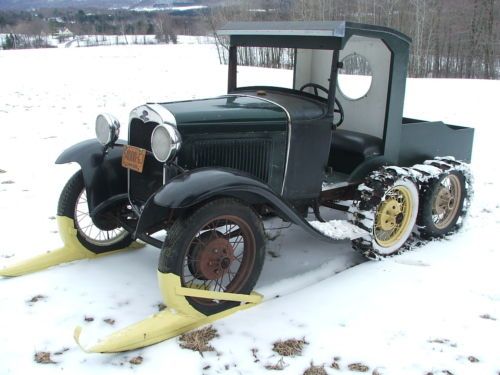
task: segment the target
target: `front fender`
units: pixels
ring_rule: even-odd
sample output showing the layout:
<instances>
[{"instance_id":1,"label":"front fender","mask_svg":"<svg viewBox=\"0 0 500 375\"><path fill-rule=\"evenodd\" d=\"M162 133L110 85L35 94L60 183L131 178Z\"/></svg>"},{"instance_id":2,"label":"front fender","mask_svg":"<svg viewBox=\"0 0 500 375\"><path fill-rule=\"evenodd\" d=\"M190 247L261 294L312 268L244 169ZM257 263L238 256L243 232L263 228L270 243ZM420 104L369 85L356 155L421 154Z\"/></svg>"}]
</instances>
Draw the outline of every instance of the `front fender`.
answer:
<instances>
[{"instance_id":1,"label":"front fender","mask_svg":"<svg viewBox=\"0 0 500 375\"><path fill-rule=\"evenodd\" d=\"M254 204L269 201L281 200L275 194L268 185L244 173L234 170L223 168L203 168L187 172L177 176L164 186L155 194L154 201L157 205L168 208L188 208L217 196L234 196L246 202Z\"/></svg>"},{"instance_id":2,"label":"front fender","mask_svg":"<svg viewBox=\"0 0 500 375\"><path fill-rule=\"evenodd\" d=\"M75 162L79 164L81 168L89 206L90 214L93 215L95 208L105 201L114 196L127 193L127 170L121 166L121 160L124 142L119 140L115 146L106 150L96 139L90 139L74 145L62 152L55 162L57 164L63 164L71 162Z\"/></svg>"},{"instance_id":3,"label":"front fender","mask_svg":"<svg viewBox=\"0 0 500 375\"><path fill-rule=\"evenodd\" d=\"M203 168L187 172L175 177L157 191L148 201L144 207L136 229L136 235L140 235L146 232L148 228L168 217L172 210L189 208L219 197L234 197L250 205L262 203L272 206L281 217L299 226L314 237L327 242L334 242L335 240L326 236L312 226L292 207L274 192L269 186L247 174L224 168Z\"/></svg>"},{"instance_id":4,"label":"front fender","mask_svg":"<svg viewBox=\"0 0 500 375\"><path fill-rule=\"evenodd\" d=\"M145 216L144 222L150 221L145 217L149 216L149 206L153 211L153 206L169 209L185 209L218 197L234 197L250 205L255 204L267 204L273 207L282 218L300 226L314 236L323 240L332 241L315 229L292 207L274 192L269 186L247 174L224 168L202 168L179 175L174 178L160 189L146 206L141 217Z\"/></svg>"},{"instance_id":5,"label":"front fender","mask_svg":"<svg viewBox=\"0 0 500 375\"><path fill-rule=\"evenodd\" d=\"M237 171L224 168L201 168L178 175L170 180L167 184L163 186L152 196L148 200L144 206L136 228L136 236L140 236L159 223L172 216L173 211L177 209L184 210L218 197L234 197L248 204L269 203L275 202L274 207L288 206L274 194L268 186L250 176ZM281 214L290 221L298 215L292 212L293 208L288 207L289 215Z\"/></svg>"}]
</instances>

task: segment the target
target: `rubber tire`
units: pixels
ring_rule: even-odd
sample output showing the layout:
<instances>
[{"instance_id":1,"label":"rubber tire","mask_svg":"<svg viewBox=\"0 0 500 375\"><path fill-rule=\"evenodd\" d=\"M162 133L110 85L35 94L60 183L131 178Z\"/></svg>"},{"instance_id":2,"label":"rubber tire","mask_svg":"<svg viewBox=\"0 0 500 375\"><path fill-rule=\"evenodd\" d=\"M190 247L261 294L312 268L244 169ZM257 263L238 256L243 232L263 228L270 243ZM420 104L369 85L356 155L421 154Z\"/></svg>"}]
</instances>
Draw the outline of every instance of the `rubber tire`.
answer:
<instances>
[{"instance_id":1,"label":"rubber tire","mask_svg":"<svg viewBox=\"0 0 500 375\"><path fill-rule=\"evenodd\" d=\"M401 174L401 168L392 169L388 166L378 171L373 172L366 178L364 183L358 187L360 194L359 200L355 200L349 211L349 220L354 224L368 232L368 235L363 237L352 240L352 245L353 249L361 253L366 257L370 259L380 259L398 254L411 236L415 225L418 213L419 199L418 189L412 177L408 174ZM414 200L413 205L412 216L408 225L407 233L394 245L387 249L380 245L374 237L375 214L385 195L389 190L398 186L403 186L407 188L413 196Z\"/></svg>"},{"instance_id":2,"label":"rubber tire","mask_svg":"<svg viewBox=\"0 0 500 375\"><path fill-rule=\"evenodd\" d=\"M89 242L79 233L75 220L75 208L80 194L85 187L81 170L79 170L69 179L61 192L59 199L57 212L58 216L64 216L72 219L74 228L77 229L77 239L85 248L97 254L126 248L133 242L131 234L129 234L117 242L110 245L102 246Z\"/></svg>"},{"instance_id":3,"label":"rubber tire","mask_svg":"<svg viewBox=\"0 0 500 375\"><path fill-rule=\"evenodd\" d=\"M251 293L260 275L264 263L265 255L265 237L262 222L252 208L234 199L228 198L221 198L209 202L199 208L190 215L184 218L178 218L169 230L160 255L158 268L161 273L171 273L181 276L184 258L192 239L203 225L213 218L223 215L229 215L237 216L248 224L254 236L256 249L255 261L248 279L240 289L231 292L241 294L247 294ZM200 304L194 298L186 297L187 301L198 311L206 315L211 315L239 305L240 302L222 301L218 304L210 305Z\"/></svg>"},{"instance_id":4,"label":"rubber tire","mask_svg":"<svg viewBox=\"0 0 500 375\"><path fill-rule=\"evenodd\" d=\"M419 214L417 220L417 224L419 228L420 235L424 238L437 238L442 237L456 230L457 228L457 221L464 213L464 202L466 194L465 187L465 176L459 171L454 170L442 173L438 178L433 179L421 188ZM454 218L447 227L440 229L436 227L432 219L432 214L433 202L437 193L442 180L451 174L455 175L458 179L460 183L460 198L459 205Z\"/></svg>"}]
</instances>

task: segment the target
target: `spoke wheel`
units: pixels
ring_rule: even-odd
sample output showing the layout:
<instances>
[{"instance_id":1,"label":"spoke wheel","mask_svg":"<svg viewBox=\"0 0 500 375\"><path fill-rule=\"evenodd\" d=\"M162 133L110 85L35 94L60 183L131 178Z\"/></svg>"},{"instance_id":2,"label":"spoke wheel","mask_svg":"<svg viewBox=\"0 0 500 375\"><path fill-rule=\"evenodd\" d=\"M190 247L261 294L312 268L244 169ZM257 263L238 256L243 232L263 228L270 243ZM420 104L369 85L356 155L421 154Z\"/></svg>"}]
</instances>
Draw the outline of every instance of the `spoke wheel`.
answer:
<instances>
[{"instance_id":1,"label":"spoke wheel","mask_svg":"<svg viewBox=\"0 0 500 375\"><path fill-rule=\"evenodd\" d=\"M436 195L432 209L432 220L435 226L439 229L443 229L449 226L454 219L458 211L460 201L462 193L460 179L455 175L448 175L441 180L439 188Z\"/></svg>"},{"instance_id":2,"label":"spoke wheel","mask_svg":"<svg viewBox=\"0 0 500 375\"><path fill-rule=\"evenodd\" d=\"M84 184L82 172L78 171L68 180L61 193L58 206L58 215L67 217L73 220L77 238L82 245L89 250L95 253L100 253L127 248L132 242L131 235L123 228L118 225L118 220L111 212L106 214L98 225L92 220L89 211L86 190Z\"/></svg>"},{"instance_id":3,"label":"spoke wheel","mask_svg":"<svg viewBox=\"0 0 500 375\"><path fill-rule=\"evenodd\" d=\"M372 260L397 254L402 250L412 234L418 213L419 199L417 186L412 176L402 168L385 167L380 170L372 172L358 188L359 194L359 199L354 200L348 215L350 221L367 232L365 236L352 241L353 248Z\"/></svg>"},{"instance_id":4,"label":"spoke wheel","mask_svg":"<svg viewBox=\"0 0 500 375\"><path fill-rule=\"evenodd\" d=\"M403 186L397 186L387 192L382 203L377 208L374 232L374 237L379 244L384 247L390 247L397 243L407 231L411 219L412 205L411 193L407 187Z\"/></svg>"},{"instance_id":5,"label":"spoke wheel","mask_svg":"<svg viewBox=\"0 0 500 375\"><path fill-rule=\"evenodd\" d=\"M237 292L248 279L255 261L256 253L256 245L254 236L248 224L236 216L225 215L214 219L204 225L193 238L186 253L181 280L182 285L206 290L222 292ZM199 303L213 304L215 302L200 298Z\"/></svg>"},{"instance_id":6,"label":"spoke wheel","mask_svg":"<svg viewBox=\"0 0 500 375\"><path fill-rule=\"evenodd\" d=\"M129 235L125 229L116 225L109 225L110 230L105 230L101 229L93 222L89 212L87 198L86 190L82 189L77 199L75 206L74 219L75 227L77 230L79 235L88 242L97 246L109 246L120 241Z\"/></svg>"},{"instance_id":7,"label":"spoke wheel","mask_svg":"<svg viewBox=\"0 0 500 375\"><path fill-rule=\"evenodd\" d=\"M445 171L436 177L429 180L423 183L421 189L420 194L422 203L420 208L418 220L419 230L420 234L425 238L440 237L451 233L457 229L460 217L465 216L466 212L465 199L468 194L466 179L463 173L457 170Z\"/></svg>"},{"instance_id":8,"label":"spoke wheel","mask_svg":"<svg viewBox=\"0 0 500 375\"><path fill-rule=\"evenodd\" d=\"M264 247L264 235L261 222L252 209L233 199L218 199L201 207L188 216L177 220L169 230L159 261L159 271L165 273L173 273L180 276L181 286L210 291L244 294L250 293L255 285L262 268L265 254ZM204 298L187 297L188 302L197 310L208 315L222 311L238 304L234 302Z\"/></svg>"}]
</instances>

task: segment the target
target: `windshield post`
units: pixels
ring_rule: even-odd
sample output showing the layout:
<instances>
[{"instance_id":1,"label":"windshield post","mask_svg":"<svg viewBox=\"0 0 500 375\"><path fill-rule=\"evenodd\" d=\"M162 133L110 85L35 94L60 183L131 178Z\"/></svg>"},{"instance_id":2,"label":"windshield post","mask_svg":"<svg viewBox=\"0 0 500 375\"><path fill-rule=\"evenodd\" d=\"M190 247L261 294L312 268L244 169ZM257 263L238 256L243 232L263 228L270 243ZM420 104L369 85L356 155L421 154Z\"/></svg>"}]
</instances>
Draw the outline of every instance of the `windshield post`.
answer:
<instances>
[{"instance_id":1,"label":"windshield post","mask_svg":"<svg viewBox=\"0 0 500 375\"><path fill-rule=\"evenodd\" d=\"M237 46L233 45L232 44L229 48L228 74L228 93L229 93L235 90L237 86Z\"/></svg>"},{"instance_id":2,"label":"windshield post","mask_svg":"<svg viewBox=\"0 0 500 375\"><path fill-rule=\"evenodd\" d=\"M327 116L332 117L333 119L334 114L335 96L337 80L339 65L339 49L334 49L333 53L330 78L329 82L328 105L328 109Z\"/></svg>"}]
</instances>

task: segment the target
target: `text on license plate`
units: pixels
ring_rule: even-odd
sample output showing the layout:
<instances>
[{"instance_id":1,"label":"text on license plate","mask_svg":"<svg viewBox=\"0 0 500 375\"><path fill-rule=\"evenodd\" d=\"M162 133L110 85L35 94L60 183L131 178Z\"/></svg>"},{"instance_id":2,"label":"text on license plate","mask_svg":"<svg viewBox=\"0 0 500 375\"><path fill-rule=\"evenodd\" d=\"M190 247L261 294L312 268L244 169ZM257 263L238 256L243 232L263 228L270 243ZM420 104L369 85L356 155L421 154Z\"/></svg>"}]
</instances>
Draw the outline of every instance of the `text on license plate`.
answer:
<instances>
[{"instance_id":1,"label":"text on license plate","mask_svg":"<svg viewBox=\"0 0 500 375\"><path fill-rule=\"evenodd\" d=\"M142 173L143 169L146 152L146 150L138 147L126 145L123 152L122 157L122 166L133 170L137 172Z\"/></svg>"}]
</instances>

